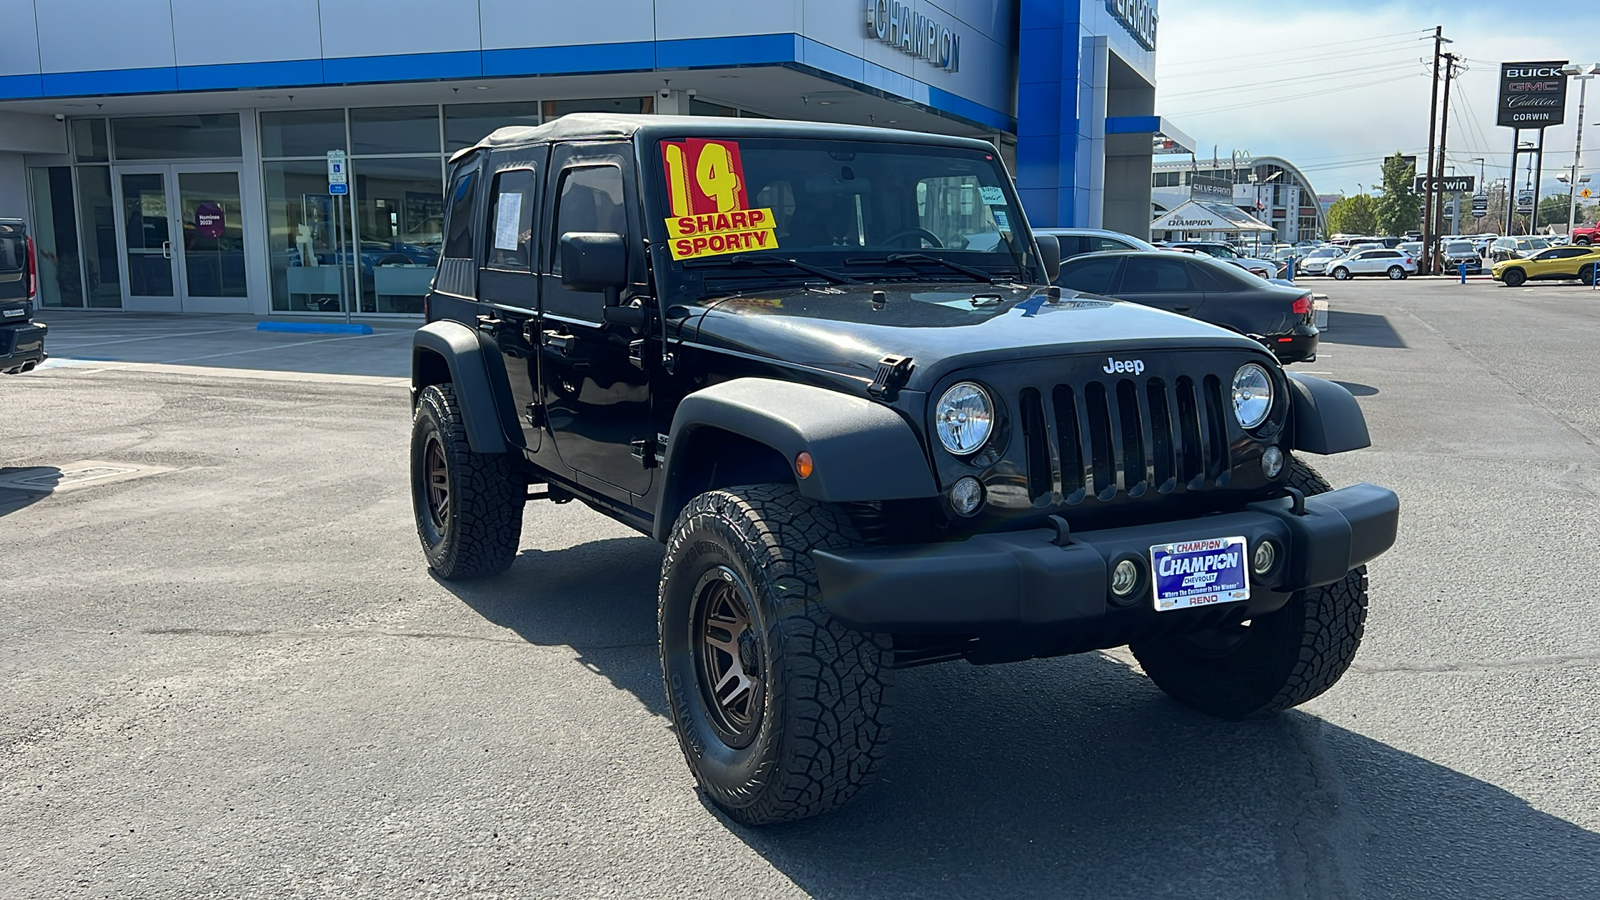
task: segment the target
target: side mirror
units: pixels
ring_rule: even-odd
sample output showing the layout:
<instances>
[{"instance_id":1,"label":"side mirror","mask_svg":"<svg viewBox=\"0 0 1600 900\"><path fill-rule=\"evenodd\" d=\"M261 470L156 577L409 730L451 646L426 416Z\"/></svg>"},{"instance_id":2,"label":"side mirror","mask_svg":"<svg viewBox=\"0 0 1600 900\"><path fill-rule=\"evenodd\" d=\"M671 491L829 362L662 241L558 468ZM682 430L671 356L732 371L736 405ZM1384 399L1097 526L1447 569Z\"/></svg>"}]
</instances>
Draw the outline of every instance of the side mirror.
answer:
<instances>
[{"instance_id":1,"label":"side mirror","mask_svg":"<svg viewBox=\"0 0 1600 900\"><path fill-rule=\"evenodd\" d=\"M1053 283L1059 275L1061 264L1061 250L1058 238L1053 235L1036 235L1035 237L1040 253L1040 259L1046 274L1048 283Z\"/></svg>"},{"instance_id":2,"label":"side mirror","mask_svg":"<svg viewBox=\"0 0 1600 900\"><path fill-rule=\"evenodd\" d=\"M610 295L628 284L627 250L624 237L619 233L570 232L560 235L559 248L562 271L561 278L563 289L581 292L606 292Z\"/></svg>"}]
</instances>

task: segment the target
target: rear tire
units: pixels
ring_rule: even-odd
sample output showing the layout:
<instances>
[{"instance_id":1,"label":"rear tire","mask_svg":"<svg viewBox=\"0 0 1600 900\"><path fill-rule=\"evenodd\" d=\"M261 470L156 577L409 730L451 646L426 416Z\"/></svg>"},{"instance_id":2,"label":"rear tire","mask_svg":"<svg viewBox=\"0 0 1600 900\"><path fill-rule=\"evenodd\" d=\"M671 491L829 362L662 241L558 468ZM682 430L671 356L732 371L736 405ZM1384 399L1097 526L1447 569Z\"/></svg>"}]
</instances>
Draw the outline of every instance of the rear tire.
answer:
<instances>
[{"instance_id":1,"label":"rear tire","mask_svg":"<svg viewBox=\"0 0 1600 900\"><path fill-rule=\"evenodd\" d=\"M414 512L419 537L430 569L442 579L461 580L501 574L511 565L519 548L526 484L506 454L480 454L470 448L453 384L440 384L426 387L418 397L411 442L411 477Z\"/></svg>"},{"instance_id":2,"label":"rear tire","mask_svg":"<svg viewBox=\"0 0 1600 900\"><path fill-rule=\"evenodd\" d=\"M1331 688L1347 670L1360 646L1368 604L1366 570L1362 565L1333 584L1294 593L1282 609L1240 625L1192 635L1182 635L1131 645L1131 650L1153 682L1175 701L1213 716L1236 719L1276 712L1304 703ZM1308 495L1329 491L1329 484L1306 463L1292 460L1289 484Z\"/></svg>"},{"instance_id":3,"label":"rear tire","mask_svg":"<svg viewBox=\"0 0 1600 900\"><path fill-rule=\"evenodd\" d=\"M1336 280L1348 280L1351 276L1350 271L1344 267L1338 267L1333 270L1332 275Z\"/></svg>"},{"instance_id":4,"label":"rear tire","mask_svg":"<svg viewBox=\"0 0 1600 900\"><path fill-rule=\"evenodd\" d=\"M1388 277L1392 280L1402 280L1406 278L1407 274L1406 270L1400 266L1391 266L1387 271Z\"/></svg>"},{"instance_id":5,"label":"rear tire","mask_svg":"<svg viewBox=\"0 0 1600 900\"><path fill-rule=\"evenodd\" d=\"M667 545L660 584L658 625L665 690L683 754L706 797L734 820L753 825L795 820L832 810L853 798L870 779L887 749L889 708L885 696L892 643L888 636L851 631L823 610L810 550L856 547L861 542L847 516L803 496L791 485L759 485L715 490L694 498L679 515Z\"/></svg>"},{"instance_id":6,"label":"rear tire","mask_svg":"<svg viewBox=\"0 0 1600 900\"><path fill-rule=\"evenodd\" d=\"M1527 278L1525 271L1517 266L1506 270L1502 277L1504 284L1510 287L1517 287L1526 282Z\"/></svg>"}]
</instances>

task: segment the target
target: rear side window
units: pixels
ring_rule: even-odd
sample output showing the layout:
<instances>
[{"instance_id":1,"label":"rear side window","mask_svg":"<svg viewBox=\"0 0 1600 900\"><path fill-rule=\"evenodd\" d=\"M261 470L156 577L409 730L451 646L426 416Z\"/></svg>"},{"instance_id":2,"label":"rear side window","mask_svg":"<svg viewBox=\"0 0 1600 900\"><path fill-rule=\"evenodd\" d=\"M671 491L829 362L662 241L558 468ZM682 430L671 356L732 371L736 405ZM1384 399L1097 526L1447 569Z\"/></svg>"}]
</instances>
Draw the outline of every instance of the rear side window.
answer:
<instances>
[{"instance_id":1,"label":"rear side window","mask_svg":"<svg viewBox=\"0 0 1600 900\"><path fill-rule=\"evenodd\" d=\"M1109 293L1112 279L1121 261L1119 258L1100 258L1065 262L1055 282L1057 286L1082 292L1104 294Z\"/></svg>"},{"instance_id":2,"label":"rear side window","mask_svg":"<svg viewBox=\"0 0 1600 900\"><path fill-rule=\"evenodd\" d=\"M1130 257L1124 270L1120 290L1124 293L1146 293L1184 291L1191 290L1192 285L1187 266L1181 260L1147 257Z\"/></svg>"},{"instance_id":3,"label":"rear side window","mask_svg":"<svg viewBox=\"0 0 1600 900\"><path fill-rule=\"evenodd\" d=\"M472 220L473 187L475 180L476 168L459 174L451 186L446 227L446 234L442 256L469 259L473 257L471 224Z\"/></svg>"},{"instance_id":4,"label":"rear side window","mask_svg":"<svg viewBox=\"0 0 1600 900\"><path fill-rule=\"evenodd\" d=\"M537 173L530 168L501 171L495 175L488 218L488 232L491 237L487 258L487 267L505 270L527 272L533 269L533 241L532 226L536 201Z\"/></svg>"},{"instance_id":5,"label":"rear side window","mask_svg":"<svg viewBox=\"0 0 1600 900\"><path fill-rule=\"evenodd\" d=\"M26 265L25 242L22 238L0 234L0 273L13 273L22 270Z\"/></svg>"},{"instance_id":6,"label":"rear side window","mask_svg":"<svg viewBox=\"0 0 1600 900\"><path fill-rule=\"evenodd\" d=\"M1087 246L1087 252L1112 251L1123 251L1136 249L1131 245L1118 240L1100 236L1089 236L1084 239Z\"/></svg>"},{"instance_id":7,"label":"rear side window","mask_svg":"<svg viewBox=\"0 0 1600 900\"><path fill-rule=\"evenodd\" d=\"M625 233L626 225L622 172L617 166L604 165L569 169L562 180L552 242L551 274L560 274L560 236L571 232L602 232Z\"/></svg>"}]
</instances>

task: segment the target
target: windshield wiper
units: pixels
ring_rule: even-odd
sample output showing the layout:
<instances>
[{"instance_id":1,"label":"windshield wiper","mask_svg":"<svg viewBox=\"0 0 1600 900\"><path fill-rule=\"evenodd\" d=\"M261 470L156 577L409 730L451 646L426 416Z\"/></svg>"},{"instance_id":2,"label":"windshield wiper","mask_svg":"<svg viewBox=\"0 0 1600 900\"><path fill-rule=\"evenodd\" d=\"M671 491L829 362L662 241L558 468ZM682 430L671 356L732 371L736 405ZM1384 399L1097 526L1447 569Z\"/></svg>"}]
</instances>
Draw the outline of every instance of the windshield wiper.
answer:
<instances>
[{"instance_id":1,"label":"windshield wiper","mask_svg":"<svg viewBox=\"0 0 1600 900\"><path fill-rule=\"evenodd\" d=\"M770 254L746 254L732 257L729 261L730 265L745 266L759 266L777 264L783 264L823 277L836 284L860 284L859 280L830 270L794 259Z\"/></svg>"},{"instance_id":2,"label":"windshield wiper","mask_svg":"<svg viewBox=\"0 0 1600 900\"><path fill-rule=\"evenodd\" d=\"M884 257L884 262L912 265L919 263L925 263L941 265L952 270L971 276L980 281L988 283L994 283L1002 279L989 272L928 254L918 253L896 253Z\"/></svg>"}]
</instances>

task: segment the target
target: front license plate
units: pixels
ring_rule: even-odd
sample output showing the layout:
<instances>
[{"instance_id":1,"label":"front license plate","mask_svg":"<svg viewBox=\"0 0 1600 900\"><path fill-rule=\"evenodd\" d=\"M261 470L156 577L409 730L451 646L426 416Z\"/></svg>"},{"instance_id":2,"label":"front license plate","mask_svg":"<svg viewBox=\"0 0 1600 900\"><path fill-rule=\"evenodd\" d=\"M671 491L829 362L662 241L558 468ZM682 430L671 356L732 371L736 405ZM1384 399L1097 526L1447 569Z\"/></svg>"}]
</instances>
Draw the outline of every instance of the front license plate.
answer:
<instances>
[{"instance_id":1,"label":"front license plate","mask_svg":"<svg viewBox=\"0 0 1600 900\"><path fill-rule=\"evenodd\" d=\"M1248 580L1246 567L1247 545L1245 538L1236 536L1156 545L1150 549L1153 578L1155 611L1168 611L1245 600L1249 597Z\"/></svg>"}]
</instances>

